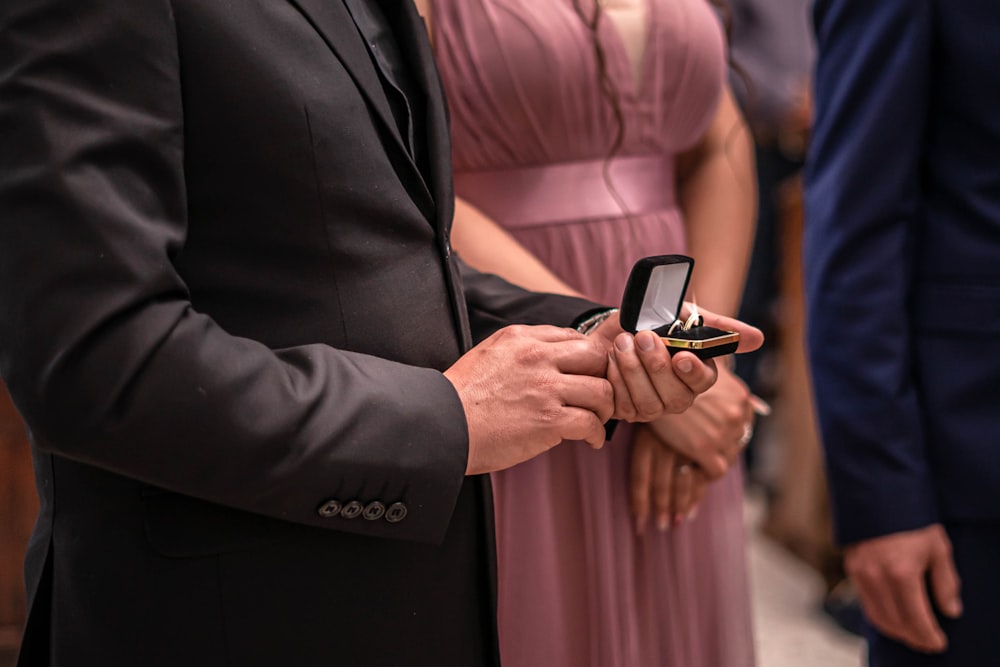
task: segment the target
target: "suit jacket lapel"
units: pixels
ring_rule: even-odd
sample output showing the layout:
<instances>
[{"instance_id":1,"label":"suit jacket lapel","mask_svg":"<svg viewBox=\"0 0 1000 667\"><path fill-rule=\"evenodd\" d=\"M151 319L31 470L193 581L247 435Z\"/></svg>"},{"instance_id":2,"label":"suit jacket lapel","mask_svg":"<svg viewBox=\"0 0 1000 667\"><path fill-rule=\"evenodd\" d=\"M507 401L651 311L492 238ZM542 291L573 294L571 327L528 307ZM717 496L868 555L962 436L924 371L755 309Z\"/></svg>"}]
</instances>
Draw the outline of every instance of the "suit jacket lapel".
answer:
<instances>
[{"instance_id":1,"label":"suit jacket lapel","mask_svg":"<svg viewBox=\"0 0 1000 667\"><path fill-rule=\"evenodd\" d=\"M431 49L426 26L411 0L381 0L385 12L395 19L400 41L400 46L412 69L412 74L420 88L424 91L427 103L426 124L430 190L437 205L437 226L450 224L453 210L454 194L451 167L451 151L450 134L445 99Z\"/></svg>"},{"instance_id":2,"label":"suit jacket lapel","mask_svg":"<svg viewBox=\"0 0 1000 667\"><path fill-rule=\"evenodd\" d=\"M306 17L347 69L385 130L391 138L391 158L398 171L408 171L410 178L401 178L404 183L412 184L410 191L415 201L430 219L434 209L431 194L418 168L411 158L396 124L378 72L351 16L343 0L290 0Z\"/></svg>"}]
</instances>

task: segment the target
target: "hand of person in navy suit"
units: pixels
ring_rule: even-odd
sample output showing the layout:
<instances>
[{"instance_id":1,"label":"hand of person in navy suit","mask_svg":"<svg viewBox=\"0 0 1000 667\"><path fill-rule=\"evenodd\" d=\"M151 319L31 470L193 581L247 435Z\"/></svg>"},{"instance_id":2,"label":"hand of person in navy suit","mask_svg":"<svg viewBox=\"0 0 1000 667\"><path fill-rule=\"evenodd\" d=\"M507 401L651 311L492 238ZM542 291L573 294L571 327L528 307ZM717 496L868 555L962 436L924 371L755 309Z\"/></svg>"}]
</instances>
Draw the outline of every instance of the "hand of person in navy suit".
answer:
<instances>
[{"instance_id":1,"label":"hand of person in navy suit","mask_svg":"<svg viewBox=\"0 0 1000 667\"><path fill-rule=\"evenodd\" d=\"M847 547L845 551L845 568L857 587L862 605L871 623L882 633L919 651L930 653L943 652L947 647L947 639L932 611L931 598L939 611L947 617L956 618L962 614L960 583L953 559L950 540L939 523L921 529L891 534L859 542Z\"/></svg>"}]
</instances>

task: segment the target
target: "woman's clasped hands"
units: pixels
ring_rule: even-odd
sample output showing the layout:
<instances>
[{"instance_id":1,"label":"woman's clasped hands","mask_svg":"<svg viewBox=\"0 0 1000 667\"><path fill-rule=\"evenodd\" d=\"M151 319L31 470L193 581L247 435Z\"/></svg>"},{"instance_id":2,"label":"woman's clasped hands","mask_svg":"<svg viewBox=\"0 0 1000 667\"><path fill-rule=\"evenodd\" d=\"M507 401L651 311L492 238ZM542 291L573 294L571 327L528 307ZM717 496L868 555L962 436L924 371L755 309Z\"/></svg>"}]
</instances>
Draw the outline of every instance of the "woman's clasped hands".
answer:
<instances>
[{"instance_id":1,"label":"woman's clasped hands","mask_svg":"<svg viewBox=\"0 0 1000 667\"><path fill-rule=\"evenodd\" d=\"M765 413L768 407L762 400L750 393L745 384L731 371L726 363L718 363L718 381L707 391L697 396L690 408L680 414L665 414L653 422L637 425L631 455L629 485L629 506L634 518L637 535L643 535L651 520L659 530L664 531L688 518L693 519L710 483L721 478L736 464L753 431L754 412Z\"/></svg>"}]
</instances>

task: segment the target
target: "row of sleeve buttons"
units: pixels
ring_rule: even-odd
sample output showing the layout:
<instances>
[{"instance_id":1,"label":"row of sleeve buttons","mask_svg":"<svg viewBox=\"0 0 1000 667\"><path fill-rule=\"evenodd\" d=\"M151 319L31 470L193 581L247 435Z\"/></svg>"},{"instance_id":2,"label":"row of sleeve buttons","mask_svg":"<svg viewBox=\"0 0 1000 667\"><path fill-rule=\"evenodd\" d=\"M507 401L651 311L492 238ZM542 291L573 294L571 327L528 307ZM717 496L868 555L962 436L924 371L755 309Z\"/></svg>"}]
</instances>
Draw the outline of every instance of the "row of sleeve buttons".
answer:
<instances>
[{"instance_id":1,"label":"row of sleeve buttons","mask_svg":"<svg viewBox=\"0 0 1000 667\"><path fill-rule=\"evenodd\" d=\"M374 501L364 504L357 500L352 500L346 503L342 503L334 498L323 503L318 509L319 516L326 518L338 517L350 520L361 517L369 521L375 521L383 518L390 523L397 523L403 520L408 512L407 506L401 502L396 502L387 507L381 501Z\"/></svg>"}]
</instances>

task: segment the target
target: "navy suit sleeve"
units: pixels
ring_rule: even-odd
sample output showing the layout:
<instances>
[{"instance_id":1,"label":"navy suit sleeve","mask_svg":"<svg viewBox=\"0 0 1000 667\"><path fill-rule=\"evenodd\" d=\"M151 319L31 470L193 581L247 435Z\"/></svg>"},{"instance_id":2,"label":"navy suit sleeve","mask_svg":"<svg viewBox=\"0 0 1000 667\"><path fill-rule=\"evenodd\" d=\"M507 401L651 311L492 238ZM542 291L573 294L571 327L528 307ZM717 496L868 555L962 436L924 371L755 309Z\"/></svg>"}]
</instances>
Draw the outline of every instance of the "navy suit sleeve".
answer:
<instances>
[{"instance_id":1,"label":"navy suit sleeve","mask_svg":"<svg viewBox=\"0 0 1000 667\"><path fill-rule=\"evenodd\" d=\"M808 304L808 341L820 426L828 463L837 540L843 544L922 526L938 521L912 361L910 296L914 264L914 235L922 210L921 177L932 52L933 7L930 0L819 0L814 8L819 55L815 80L817 113L806 177L805 275Z\"/></svg>"}]
</instances>

